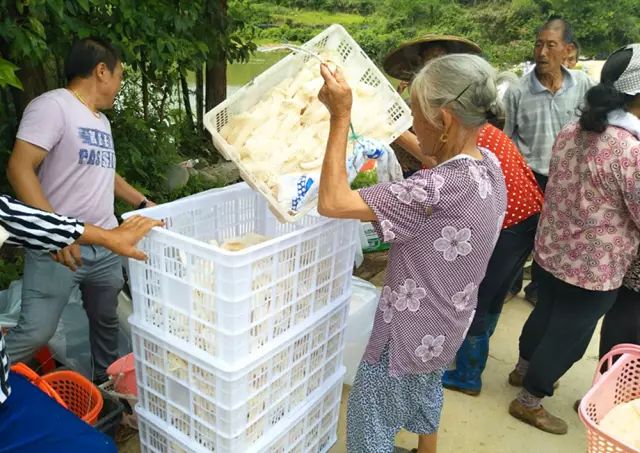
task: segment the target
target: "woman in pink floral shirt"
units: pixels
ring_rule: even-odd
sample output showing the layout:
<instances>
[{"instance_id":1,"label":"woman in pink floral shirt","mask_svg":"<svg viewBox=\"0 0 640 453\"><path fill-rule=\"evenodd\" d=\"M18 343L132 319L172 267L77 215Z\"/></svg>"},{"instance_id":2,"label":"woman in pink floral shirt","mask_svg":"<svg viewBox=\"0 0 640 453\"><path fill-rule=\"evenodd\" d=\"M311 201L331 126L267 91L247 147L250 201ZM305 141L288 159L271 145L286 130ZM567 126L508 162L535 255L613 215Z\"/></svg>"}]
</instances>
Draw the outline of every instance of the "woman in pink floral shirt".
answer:
<instances>
[{"instance_id":1,"label":"woman in pink floral shirt","mask_svg":"<svg viewBox=\"0 0 640 453\"><path fill-rule=\"evenodd\" d=\"M319 196L319 212L326 216L374 221L378 234L391 244L386 277L370 340L350 394L347 428L347 446L350 453L393 453L395 434L403 428L420 435L418 452L435 452L436 437L442 405L442 372L453 360L474 315L478 289L502 226L507 203L504 178L497 157L476 145L479 131L486 124L488 116L501 114L501 105L497 99L495 70L480 57L460 54L434 59L418 74L412 85L414 126L424 158L436 158L437 166L419 171L404 182L383 183L357 192L348 187L345 159L350 119L351 92L339 71L333 74L324 65L321 70L326 82L319 96L331 111L331 128L322 172Z\"/></svg>"},{"instance_id":2,"label":"woman in pink floral shirt","mask_svg":"<svg viewBox=\"0 0 640 453\"><path fill-rule=\"evenodd\" d=\"M598 321L615 303L619 289L640 244L640 44L633 44L614 52L604 65L600 83L587 93L585 107L578 122L567 125L559 134L554 145L544 203L535 243L535 261L543 268L538 303L525 324L520 339L520 358L515 370L509 376L510 384L524 387L509 409L513 416L540 429L557 434L567 433L567 424L544 409L540 404L543 397L553 395L554 383L584 354Z\"/></svg>"}]
</instances>

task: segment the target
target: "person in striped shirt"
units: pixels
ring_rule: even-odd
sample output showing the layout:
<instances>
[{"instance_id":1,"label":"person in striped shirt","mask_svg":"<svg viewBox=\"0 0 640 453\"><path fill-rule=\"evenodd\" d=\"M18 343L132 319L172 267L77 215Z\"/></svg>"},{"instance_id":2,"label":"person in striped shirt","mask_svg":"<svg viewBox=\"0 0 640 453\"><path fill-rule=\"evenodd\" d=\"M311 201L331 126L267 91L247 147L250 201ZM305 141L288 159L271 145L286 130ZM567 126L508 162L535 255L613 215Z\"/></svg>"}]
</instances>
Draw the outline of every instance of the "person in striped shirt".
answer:
<instances>
[{"instance_id":1,"label":"person in striped shirt","mask_svg":"<svg viewBox=\"0 0 640 453\"><path fill-rule=\"evenodd\" d=\"M10 363L5 350L4 339L0 328L0 437L3 447L10 451L13 444L22 451L45 451L56 445L65 445L65 451L86 451L89 447L94 453L117 451L111 440L98 432L31 385L22 376L10 374ZM146 258L144 253L134 245L153 227L161 226L163 222L139 216L132 217L116 228L108 230L64 216L30 207L6 195L0 195L0 247L4 243L17 245L32 249L51 252L54 259L69 267L75 268L77 263L66 260L57 253L73 243L99 245L119 255L142 260ZM16 387L13 395L9 384L9 377Z\"/></svg>"}]
</instances>

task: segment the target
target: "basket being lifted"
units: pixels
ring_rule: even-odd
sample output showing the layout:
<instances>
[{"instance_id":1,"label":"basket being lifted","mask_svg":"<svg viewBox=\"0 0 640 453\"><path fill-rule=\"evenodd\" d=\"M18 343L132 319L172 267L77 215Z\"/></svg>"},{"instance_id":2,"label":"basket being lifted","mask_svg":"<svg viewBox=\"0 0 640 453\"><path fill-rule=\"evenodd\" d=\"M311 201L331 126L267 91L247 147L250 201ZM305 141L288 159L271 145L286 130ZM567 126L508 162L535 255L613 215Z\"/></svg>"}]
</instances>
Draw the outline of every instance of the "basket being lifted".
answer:
<instances>
[{"instance_id":1,"label":"basket being lifted","mask_svg":"<svg viewBox=\"0 0 640 453\"><path fill-rule=\"evenodd\" d=\"M240 89L228 99L207 113L204 121L216 147L226 159L233 161L238 166L241 177L255 190L265 197L274 215L282 222L295 222L318 203L311 191L304 197L312 183L317 183L325 150L329 127L329 111L316 97L323 83L317 60L305 52L293 52ZM352 128L358 136L374 139L387 146L411 126L412 120L410 109L381 72L342 26L332 25L302 46L341 68L353 91ZM354 139L347 153L352 157Z\"/></svg>"}]
</instances>

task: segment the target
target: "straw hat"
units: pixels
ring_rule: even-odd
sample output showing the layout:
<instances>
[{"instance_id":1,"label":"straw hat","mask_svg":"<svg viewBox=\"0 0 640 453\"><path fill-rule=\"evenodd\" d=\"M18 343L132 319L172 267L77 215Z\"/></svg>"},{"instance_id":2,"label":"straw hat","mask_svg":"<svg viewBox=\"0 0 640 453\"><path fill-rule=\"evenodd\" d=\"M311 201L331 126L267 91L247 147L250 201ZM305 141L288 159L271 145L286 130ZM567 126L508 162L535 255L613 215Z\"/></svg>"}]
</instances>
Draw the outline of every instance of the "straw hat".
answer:
<instances>
[{"instance_id":1,"label":"straw hat","mask_svg":"<svg viewBox=\"0 0 640 453\"><path fill-rule=\"evenodd\" d=\"M402 43L400 46L390 52L383 60L383 68L389 75L400 80L409 81L424 64L424 59L423 54L429 47L442 46L447 50L447 53L464 53L481 54L481 48L475 43L465 38L447 35L428 34L416 39Z\"/></svg>"}]
</instances>

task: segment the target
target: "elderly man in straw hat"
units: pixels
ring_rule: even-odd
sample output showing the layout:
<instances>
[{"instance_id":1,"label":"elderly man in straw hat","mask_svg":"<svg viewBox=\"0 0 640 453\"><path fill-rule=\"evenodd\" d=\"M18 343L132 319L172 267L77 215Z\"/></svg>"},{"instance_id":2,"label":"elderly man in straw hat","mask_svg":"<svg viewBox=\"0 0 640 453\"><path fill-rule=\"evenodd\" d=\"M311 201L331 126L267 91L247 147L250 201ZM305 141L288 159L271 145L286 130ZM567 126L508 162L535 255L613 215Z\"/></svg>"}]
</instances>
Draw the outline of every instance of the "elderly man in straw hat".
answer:
<instances>
[{"instance_id":1,"label":"elderly man in straw hat","mask_svg":"<svg viewBox=\"0 0 640 453\"><path fill-rule=\"evenodd\" d=\"M388 54L383 61L383 68L387 74L399 80L398 91L402 94L406 89L413 78L428 61L437 57L453 53L481 54L481 49L477 44L465 38L447 35L428 34L419 38L402 43ZM407 132L397 139L394 147L399 161L406 176L420 169L422 165L415 155L420 152L417 141L413 132Z\"/></svg>"}]
</instances>

